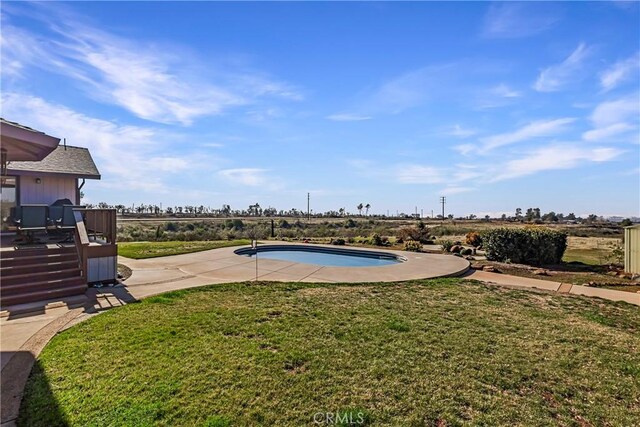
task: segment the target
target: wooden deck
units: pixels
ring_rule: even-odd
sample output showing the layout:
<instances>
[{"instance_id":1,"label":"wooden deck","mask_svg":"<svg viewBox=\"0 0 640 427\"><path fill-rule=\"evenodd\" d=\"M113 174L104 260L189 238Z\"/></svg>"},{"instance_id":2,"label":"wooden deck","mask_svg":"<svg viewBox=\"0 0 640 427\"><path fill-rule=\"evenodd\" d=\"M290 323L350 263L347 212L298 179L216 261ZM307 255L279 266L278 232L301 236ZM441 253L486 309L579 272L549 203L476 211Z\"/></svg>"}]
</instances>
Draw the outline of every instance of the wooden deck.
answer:
<instances>
[{"instance_id":1,"label":"wooden deck","mask_svg":"<svg viewBox=\"0 0 640 427\"><path fill-rule=\"evenodd\" d=\"M65 234L55 230L41 231L34 233L33 238L34 242L28 242L21 236L15 233L3 233L0 237L0 255L2 275L1 300L2 306L32 302L84 293L89 283L113 281L117 279L116 211L111 209L88 210L80 209L74 211L76 223L73 232Z\"/></svg>"}]
</instances>

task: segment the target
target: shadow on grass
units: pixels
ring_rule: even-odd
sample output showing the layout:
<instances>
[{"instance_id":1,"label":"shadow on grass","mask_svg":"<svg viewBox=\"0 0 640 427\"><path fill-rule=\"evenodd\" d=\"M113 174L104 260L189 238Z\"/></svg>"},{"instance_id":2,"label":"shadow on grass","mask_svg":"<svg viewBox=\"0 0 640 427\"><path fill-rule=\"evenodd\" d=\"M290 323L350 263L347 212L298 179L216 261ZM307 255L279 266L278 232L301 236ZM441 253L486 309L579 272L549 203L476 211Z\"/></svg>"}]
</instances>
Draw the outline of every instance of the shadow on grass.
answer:
<instances>
[{"instance_id":1,"label":"shadow on grass","mask_svg":"<svg viewBox=\"0 0 640 427\"><path fill-rule=\"evenodd\" d=\"M58 404L52 392L48 378L38 360L34 358L33 354L27 351L19 351L7 356L3 351L2 357L10 356L8 363L2 368L1 387L1 424L16 422L18 426L66 426L68 423ZM29 399L24 398L25 402L32 402L39 407L34 411L27 408L21 408L22 397L30 395ZM28 389L24 388L30 374L35 380ZM34 413L38 416L33 417Z\"/></svg>"}]
</instances>

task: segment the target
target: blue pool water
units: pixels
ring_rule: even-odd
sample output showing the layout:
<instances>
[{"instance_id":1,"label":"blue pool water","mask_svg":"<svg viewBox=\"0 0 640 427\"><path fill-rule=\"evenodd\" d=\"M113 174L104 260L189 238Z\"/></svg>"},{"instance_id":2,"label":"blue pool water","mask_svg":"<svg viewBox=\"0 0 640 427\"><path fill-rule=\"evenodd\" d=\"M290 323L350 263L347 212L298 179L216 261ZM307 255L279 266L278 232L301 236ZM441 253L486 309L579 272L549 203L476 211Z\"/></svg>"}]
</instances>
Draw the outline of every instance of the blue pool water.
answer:
<instances>
[{"instance_id":1,"label":"blue pool water","mask_svg":"<svg viewBox=\"0 0 640 427\"><path fill-rule=\"evenodd\" d=\"M271 259L326 266L349 267L360 267L383 266L395 264L402 262L392 255L380 255L368 253L364 251L352 251L352 254L346 253L350 251L338 252L323 252L316 249L310 250L305 250L304 248L290 249L265 249L259 248L258 259ZM256 253L252 250L236 252L254 258Z\"/></svg>"}]
</instances>

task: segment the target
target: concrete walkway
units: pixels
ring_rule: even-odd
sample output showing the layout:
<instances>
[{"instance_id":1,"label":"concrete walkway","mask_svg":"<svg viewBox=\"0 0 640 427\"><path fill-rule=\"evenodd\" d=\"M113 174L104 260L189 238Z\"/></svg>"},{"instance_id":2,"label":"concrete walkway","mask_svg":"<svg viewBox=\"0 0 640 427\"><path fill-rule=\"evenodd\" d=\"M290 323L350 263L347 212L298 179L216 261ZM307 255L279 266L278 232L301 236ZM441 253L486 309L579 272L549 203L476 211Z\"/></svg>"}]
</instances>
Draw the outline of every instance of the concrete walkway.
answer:
<instances>
[{"instance_id":1,"label":"concrete walkway","mask_svg":"<svg viewBox=\"0 0 640 427\"><path fill-rule=\"evenodd\" d=\"M132 269L133 273L124 286L90 289L85 296L70 298L47 306L25 305L0 313L1 378L1 427L12 426L17 416L23 389L35 359L47 342L59 331L105 310L160 293L210 284L256 280L255 260L234 254L235 247L218 249L188 254L142 260L135 260L120 257L119 261ZM258 260L258 280L271 281L328 282L366 282L397 281L458 275L496 285L524 288L532 288L563 293L592 296L615 301L625 301L632 304L640 305L640 294L580 286L467 269L470 263L460 258L448 255L428 254L385 250L404 257L408 260L402 264L380 267L325 267L266 259Z\"/></svg>"}]
</instances>

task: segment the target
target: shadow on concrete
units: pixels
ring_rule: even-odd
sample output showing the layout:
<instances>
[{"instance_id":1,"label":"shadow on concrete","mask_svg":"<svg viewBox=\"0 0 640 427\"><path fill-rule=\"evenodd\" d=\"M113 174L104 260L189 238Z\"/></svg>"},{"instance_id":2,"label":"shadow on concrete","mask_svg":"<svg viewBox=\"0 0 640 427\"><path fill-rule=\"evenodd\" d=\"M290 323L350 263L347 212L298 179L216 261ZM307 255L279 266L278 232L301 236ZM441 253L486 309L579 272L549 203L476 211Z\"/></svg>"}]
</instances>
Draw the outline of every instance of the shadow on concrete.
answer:
<instances>
[{"instance_id":1,"label":"shadow on concrete","mask_svg":"<svg viewBox=\"0 0 640 427\"><path fill-rule=\"evenodd\" d=\"M2 425L14 425L43 426L66 426L68 423L52 391L49 380L38 360L28 351L15 351L6 366L2 369L0 395L1 402L0 409L0 416ZM25 389L25 385L30 376L32 381L29 387ZM21 403L24 397L25 405L23 405L21 413Z\"/></svg>"},{"instance_id":2,"label":"shadow on concrete","mask_svg":"<svg viewBox=\"0 0 640 427\"><path fill-rule=\"evenodd\" d=\"M120 283L114 286L96 288L96 287L89 288L85 295L87 296L86 312L93 313L132 303L138 302L138 300L130 294L126 286Z\"/></svg>"},{"instance_id":3,"label":"shadow on concrete","mask_svg":"<svg viewBox=\"0 0 640 427\"><path fill-rule=\"evenodd\" d=\"M46 314L47 309L61 307L65 307L70 310L73 309L83 307L87 304L87 298L86 293L82 295L78 295L56 299L15 305L11 306L2 307L2 311L8 313L6 316L8 320L13 320Z\"/></svg>"}]
</instances>

